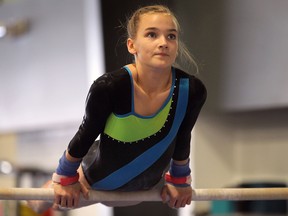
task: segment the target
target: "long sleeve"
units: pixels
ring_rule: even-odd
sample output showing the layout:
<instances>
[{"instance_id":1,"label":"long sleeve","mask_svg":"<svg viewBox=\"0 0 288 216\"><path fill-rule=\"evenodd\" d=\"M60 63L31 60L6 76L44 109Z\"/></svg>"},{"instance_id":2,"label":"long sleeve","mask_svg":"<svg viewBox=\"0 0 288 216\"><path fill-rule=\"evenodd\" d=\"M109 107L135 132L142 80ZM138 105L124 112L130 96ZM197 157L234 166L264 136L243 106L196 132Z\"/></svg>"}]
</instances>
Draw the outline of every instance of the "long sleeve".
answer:
<instances>
[{"instance_id":1,"label":"long sleeve","mask_svg":"<svg viewBox=\"0 0 288 216\"><path fill-rule=\"evenodd\" d=\"M188 158L190 153L191 132L196 122L203 105L205 103L207 95L207 91L205 87L202 82L198 79L194 77L191 77L189 85L190 85L189 92L189 101L184 119L179 129L179 131L177 135L176 145L173 156L173 159L178 160L184 160Z\"/></svg>"},{"instance_id":2,"label":"long sleeve","mask_svg":"<svg viewBox=\"0 0 288 216\"><path fill-rule=\"evenodd\" d=\"M85 114L82 123L79 128L77 132L73 138L70 142L68 147L68 151L70 155L77 158L81 158L85 156L91 146L100 133L102 133L104 129L106 121L108 117L112 111L111 98L110 92L111 86L111 82L109 78L109 74L105 74L96 80L92 85L87 96L86 103Z\"/></svg>"}]
</instances>

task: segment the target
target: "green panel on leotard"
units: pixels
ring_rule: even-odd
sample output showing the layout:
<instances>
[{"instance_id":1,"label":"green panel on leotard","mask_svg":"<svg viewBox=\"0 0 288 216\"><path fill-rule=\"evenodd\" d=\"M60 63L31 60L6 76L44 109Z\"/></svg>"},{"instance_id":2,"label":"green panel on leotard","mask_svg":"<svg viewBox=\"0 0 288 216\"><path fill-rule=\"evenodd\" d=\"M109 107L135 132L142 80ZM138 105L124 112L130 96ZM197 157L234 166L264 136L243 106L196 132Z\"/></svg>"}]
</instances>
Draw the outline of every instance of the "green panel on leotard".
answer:
<instances>
[{"instance_id":1,"label":"green panel on leotard","mask_svg":"<svg viewBox=\"0 0 288 216\"><path fill-rule=\"evenodd\" d=\"M172 99L171 98L163 109L153 117L140 117L136 115L131 114L126 116L116 116L113 112L108 118L105 128L104 133L105 133L112 138L118 140L122 142L133 142L151 136L159 131L163 126L166 120L172 103Z\"/></svg>"}]
</instances>

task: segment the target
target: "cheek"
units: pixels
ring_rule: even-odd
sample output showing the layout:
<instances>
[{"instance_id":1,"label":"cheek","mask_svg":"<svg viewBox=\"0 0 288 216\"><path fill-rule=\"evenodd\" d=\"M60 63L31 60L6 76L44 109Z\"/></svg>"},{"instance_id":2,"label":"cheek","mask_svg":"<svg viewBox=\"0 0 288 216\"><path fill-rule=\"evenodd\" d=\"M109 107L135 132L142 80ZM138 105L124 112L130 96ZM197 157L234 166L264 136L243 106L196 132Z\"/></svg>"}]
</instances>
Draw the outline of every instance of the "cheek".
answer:
<instances>
[{"instance_id":1,"label":"cheek","mask_svg":"<svg viewBox=\"0 0 288 216\"><path fill-rule=\"evenodd\" d=\"M153 49L154 50L151 43L149 44L150 43L145 43L138 47L137 52L138 55L143 55L141 56L146 55L150 54L148 53L153 53Z\"/></svg>"},{"instance_id":2,"label":"cheek","mask_svg":"<svg viewBox=\"0 0 288 216\"><path fill-rule=\"evenodd\" d=\"M175 47L174 45L174 49L175 57L177 57L179 53L179 48L177 44Z\"/></svg>"},{"instance_id":3,"label":"cheek","mask_svg":"<svg viewBox=\"0 0 288 216\"><path fill-rule=\"evenodd\" d=\"M151 58L156 51L158 51L159 42L156 40L137 40L135 44L136 52L138 57L145 58ZM170 45L172 46L171 47L175 53L175 55L178 48L175 46L178 46L174 43Z\"/></svg>"}]
</instances>

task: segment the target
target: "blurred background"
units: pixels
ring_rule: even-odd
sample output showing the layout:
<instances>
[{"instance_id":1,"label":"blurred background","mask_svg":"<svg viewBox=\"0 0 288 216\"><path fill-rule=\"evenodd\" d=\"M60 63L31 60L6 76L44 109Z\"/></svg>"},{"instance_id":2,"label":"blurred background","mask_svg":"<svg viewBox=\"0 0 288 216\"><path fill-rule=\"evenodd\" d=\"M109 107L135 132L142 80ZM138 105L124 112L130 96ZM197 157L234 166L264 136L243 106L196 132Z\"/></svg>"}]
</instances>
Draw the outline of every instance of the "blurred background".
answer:
<instances>
[{"instance_id":1,"label":"blurred background","mask_svg":"<svg viewBox=\"0 0 288 216\"><path fill-rule=\"evenodd\" d=\"M126 50L124 25L127 16L140 6L158 3L166 4L176 13L183 31L183 39L197 60L200 70L198 75L208 89L208 99L193 132L191 159L191 166L193 170L193 188L286 186L288 179L287 155L288 149L288 63L287 59L288 53L288 0L220 0L216 1L202 0L177 1L123 0L119 1L105 0L0 0L0 187L40 187L51 175L58 163L59 159L81 122L84 112L85 98L92 81L102 74L116 69L130 62L131 58ZM212 215L256 214L287 215L286 201L248 203L214 202L198 202L180 211L172 210L160 203L146 203L135 207L119 208L108 208L98 205L64 213L46 212L45 215L99 215L103 216L146 215L177 215L181 216ZM0 201L0 216L35 215L20 202L10 201Z\"/></svg>"}]
</instances>

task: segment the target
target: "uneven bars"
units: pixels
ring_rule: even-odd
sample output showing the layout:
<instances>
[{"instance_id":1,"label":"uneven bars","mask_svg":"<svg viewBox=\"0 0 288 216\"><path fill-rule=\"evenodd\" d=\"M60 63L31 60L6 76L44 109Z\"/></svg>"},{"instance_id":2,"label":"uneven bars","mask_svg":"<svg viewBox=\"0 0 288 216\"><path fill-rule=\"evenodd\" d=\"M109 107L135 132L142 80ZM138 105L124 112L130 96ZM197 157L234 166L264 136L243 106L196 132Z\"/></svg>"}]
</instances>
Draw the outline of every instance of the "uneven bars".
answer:
<instances>
[{"instance_id":1,"label":"uneven bars","mask_svg":"<svg viewBox=\"0 0 288 216\"><path fill-rule=\"evenodd\" d=\"M212 189L193 189L192 201L196 201L225 200L288 200L288 188L216 188ZM130 192L100 191L90 190L89 195L89 201L95 202L122 201L161 201L160 191L156 190ZM0 200L43 200L52 201L54 198L54 193L53 189L33 188L0 188ZM81 201L85 202L86 200L81 197Z\"/></svg>"}]
</instances>

